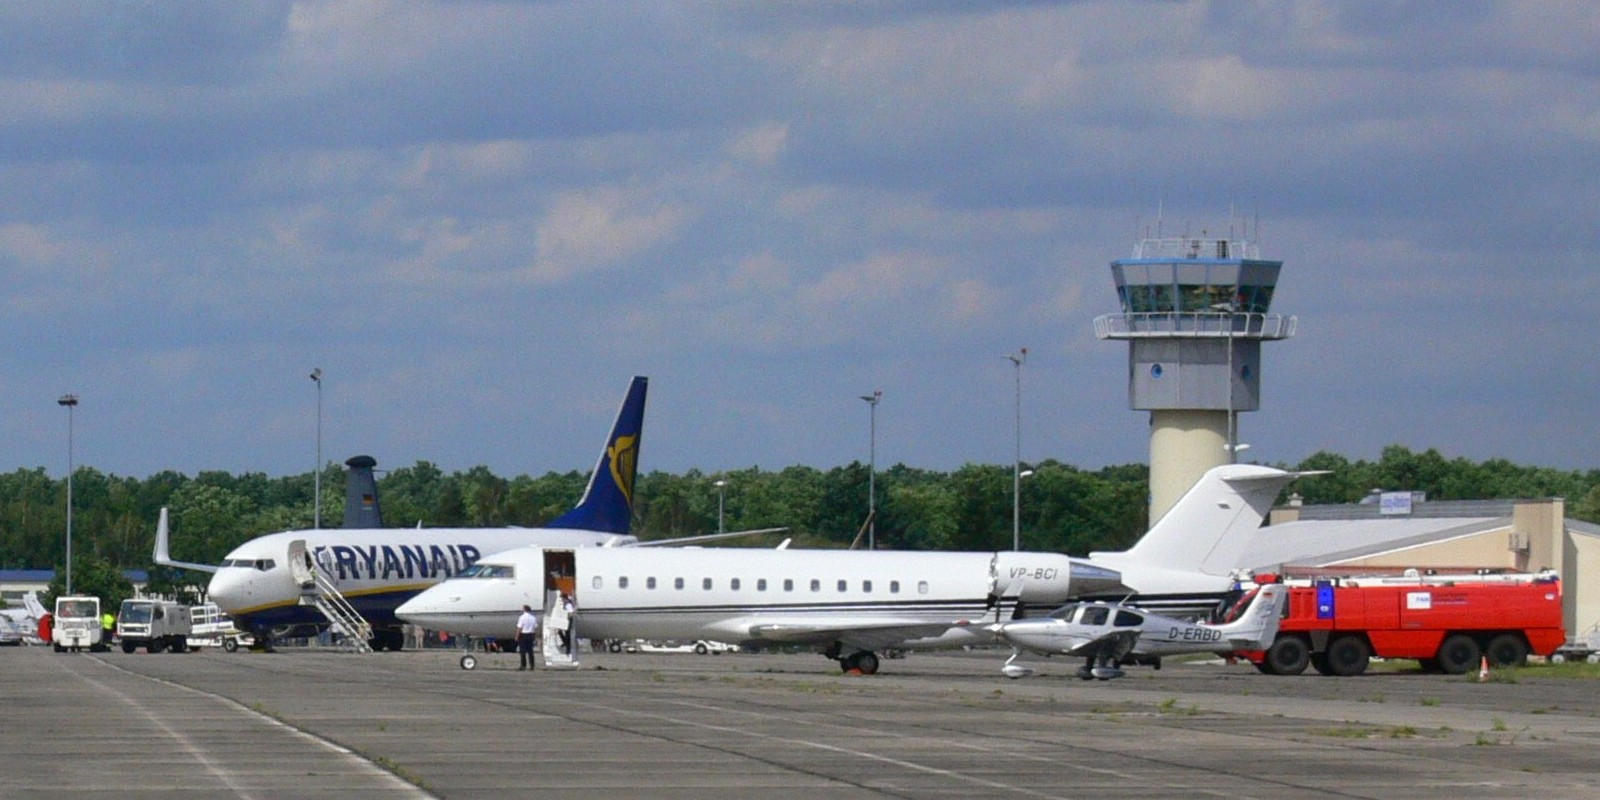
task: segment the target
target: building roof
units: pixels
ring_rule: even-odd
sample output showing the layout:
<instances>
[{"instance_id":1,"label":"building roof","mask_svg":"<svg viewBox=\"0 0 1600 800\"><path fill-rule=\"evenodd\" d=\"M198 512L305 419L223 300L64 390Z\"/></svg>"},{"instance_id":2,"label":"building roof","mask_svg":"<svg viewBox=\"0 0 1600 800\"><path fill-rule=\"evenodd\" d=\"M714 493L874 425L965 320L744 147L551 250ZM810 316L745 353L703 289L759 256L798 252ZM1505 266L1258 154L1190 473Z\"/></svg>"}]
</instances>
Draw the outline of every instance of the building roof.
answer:
<instances>
[{"instance_id":1,"label":"building roof","mask_svg":"<svg viewBox=\"0 0 1600 800\"><path fill-rule=\"evenodd\" d=\"M1270 570L1286 565L1320 566L1415 546L1475 535L1510 526L1511 517L1382 517L1375 514L1361 518L1302 520L1259 528L1242 557L1241 569Z\"/></svg>"}]
</instances>

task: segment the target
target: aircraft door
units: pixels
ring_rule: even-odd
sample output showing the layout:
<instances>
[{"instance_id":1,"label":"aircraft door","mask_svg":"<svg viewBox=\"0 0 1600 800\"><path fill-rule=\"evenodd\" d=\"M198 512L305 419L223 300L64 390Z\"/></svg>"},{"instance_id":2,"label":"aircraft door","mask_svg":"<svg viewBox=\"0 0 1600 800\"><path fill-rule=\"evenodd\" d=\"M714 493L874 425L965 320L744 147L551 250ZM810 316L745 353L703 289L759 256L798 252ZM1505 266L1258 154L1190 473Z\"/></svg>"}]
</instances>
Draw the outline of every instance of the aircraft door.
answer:
<instances>
[{"instance_id":1,"label":"aircraft door","mask_svg":"<svg viewBox=\"0 0 1600 800\"><path fill-rule=\"evenodd\" d=\"M576 656L577 635L574 626L575 590L576 584L574 551L545 549L544 554L544 586L542 650L546 667L573 668L579 666Z\"/></svg>"},{"instance_id":2,"label":"aircraft door","mask_svg":"<svg viewBox=\"0 0 1600 800\"><path fill-rule=\"evenodd\" d=\"M307 549L305 540L297 539L290 542L288 548L288 564L294 579L303 592L316 586L313 561Z\"/></svg>"}]
</instances>

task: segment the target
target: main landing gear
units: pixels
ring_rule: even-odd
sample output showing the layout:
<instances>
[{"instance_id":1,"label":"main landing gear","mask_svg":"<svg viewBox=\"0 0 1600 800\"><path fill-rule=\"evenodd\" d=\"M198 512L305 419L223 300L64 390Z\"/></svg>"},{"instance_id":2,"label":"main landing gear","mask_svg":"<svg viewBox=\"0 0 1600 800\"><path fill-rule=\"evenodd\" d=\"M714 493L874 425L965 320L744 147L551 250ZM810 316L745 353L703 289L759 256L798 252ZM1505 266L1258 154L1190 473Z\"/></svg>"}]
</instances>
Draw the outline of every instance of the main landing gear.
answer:
<instances>
[{"instance_id":1,"label":"main landing gear","mask_svg":"<svg viewBox=\"0 0 1600 800\"><path fill-rule=\"evenodd\" d=\"M845 674L873 675L878 671L879 663L879 657L872 651L861 650L847 655L843 655L843 646L836 641L824 651L824 655L837 661Z\"/></svg>"}]
</instances>

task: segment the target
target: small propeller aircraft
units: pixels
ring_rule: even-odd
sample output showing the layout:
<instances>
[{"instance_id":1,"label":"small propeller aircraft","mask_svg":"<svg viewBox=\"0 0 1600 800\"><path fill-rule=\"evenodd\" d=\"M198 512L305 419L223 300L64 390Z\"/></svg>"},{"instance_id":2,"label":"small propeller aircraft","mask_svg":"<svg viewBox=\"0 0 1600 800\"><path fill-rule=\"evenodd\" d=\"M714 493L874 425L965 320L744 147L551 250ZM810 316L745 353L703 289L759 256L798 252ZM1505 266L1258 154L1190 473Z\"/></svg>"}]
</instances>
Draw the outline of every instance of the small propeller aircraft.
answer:
<instances>
[{"instance_id":1,"label":"small propeller aircraft","mask_svg":"<svg viewBox=\"0 0 1600 800\"><path fill-rule=\"evenodd\" d=\"M1153 614L1131 606L1106 602L1081 602L1062 607L1045 617L1018 619L990 624L984 627L1013 646L1014 651L1001 670L1007 677L1019 678L1034 674L1034 669L1015 662L1025 651L1047 655L1081 656L1087 660L1077 672L1079 678L1107 680L1123 676L1122 663L1144 660L1159 662L1160 656L1196 653L1230 653L1237 650L1264 649L1274 640L1288 595L1286 586L1268 583L1240 600L1240 604L1249 603L1231 622L1214 624L1190 621Z\"/></svg>"}]
</instances>

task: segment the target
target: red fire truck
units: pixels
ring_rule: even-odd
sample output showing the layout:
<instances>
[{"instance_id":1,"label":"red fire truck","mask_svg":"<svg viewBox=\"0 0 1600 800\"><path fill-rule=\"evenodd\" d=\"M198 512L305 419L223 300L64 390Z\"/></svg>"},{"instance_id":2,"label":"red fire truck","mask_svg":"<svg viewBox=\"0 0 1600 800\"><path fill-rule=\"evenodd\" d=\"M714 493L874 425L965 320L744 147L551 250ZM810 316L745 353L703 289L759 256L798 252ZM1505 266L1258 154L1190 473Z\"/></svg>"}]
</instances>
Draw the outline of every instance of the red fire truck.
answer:
<instances>
[{"instance_id":1,"label":"red fire truck","mask_svg":"<svg viewBox=\"0 0 1600 800\"><path fill-rule=\"evenodd\" d=\"M1311 666L1324 675L1349 676L1364 673L1372 657L1417 659L1425 670L1459 675L1478 667L1484 657L1494 667L1521 665L1530 653L1547 657L1565 643L1559 581L1553 573L1421 575L1410 569L1403 574L1320 577L1292 580L1289 601L1275 641L1267 650L1237 653L1268 675L1296 675ZM1279 576L1259 576L1257 582L1271 582Z\"/></svg>"}]
</instances>

